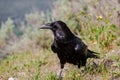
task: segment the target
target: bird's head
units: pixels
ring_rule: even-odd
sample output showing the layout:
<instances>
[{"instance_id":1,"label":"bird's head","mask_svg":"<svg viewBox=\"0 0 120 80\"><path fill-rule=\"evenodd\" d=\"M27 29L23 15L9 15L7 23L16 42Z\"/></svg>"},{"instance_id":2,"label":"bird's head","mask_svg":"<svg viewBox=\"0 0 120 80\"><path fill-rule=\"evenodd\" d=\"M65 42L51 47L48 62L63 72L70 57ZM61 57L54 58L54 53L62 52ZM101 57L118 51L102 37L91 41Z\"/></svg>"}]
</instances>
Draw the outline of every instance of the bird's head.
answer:
<instances>
[{"instance_id":1,"label":"bird's head","mask_svg":"<svg viewBox=\"0 0 120 80\"><path fill-rule=\"evenodd\" d=\"M53 32L55 37L57 37L57 39L66 39L64 38L68 39L72 37L73 37L73 35L69 28L67 26L63 21L56 21L54 22L45 24L40 27L40 29L49 29L53 31L51 32Z\"/></svg>"},{"instance_id":2,"label":"bird's head","mask_svg":"<svg viewBox=\"0 0 120 80\"><path fill-rule=\"evenodd\" d=\"M41 26L40 29L49 29L53 31L54 32L58 30L64 30L66 28L67 28L66 24L64 22L60 21L56 21L54 22L48 23ZM62 28L63 28L63 29L62 29Z\"/></svg>"}]
</instances>

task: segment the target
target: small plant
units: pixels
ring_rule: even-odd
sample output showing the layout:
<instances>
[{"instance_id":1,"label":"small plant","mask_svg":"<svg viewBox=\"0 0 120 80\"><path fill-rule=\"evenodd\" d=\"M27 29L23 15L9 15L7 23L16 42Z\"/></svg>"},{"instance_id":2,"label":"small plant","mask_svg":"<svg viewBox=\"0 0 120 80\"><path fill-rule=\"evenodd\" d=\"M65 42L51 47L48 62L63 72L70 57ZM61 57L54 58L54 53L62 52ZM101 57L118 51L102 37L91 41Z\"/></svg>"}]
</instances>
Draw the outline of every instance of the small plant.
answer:
<instances>
[{"instance_id":1,"label":"small plant","mask_svg":"<svg viewBox=\"0 0 120 80\"><path fill-rule=\"evenodd\" d=\"M57 80L57 75L56 74L51 72L52 73L49 73L46 80Z\"/></svg>"}]
</instances>

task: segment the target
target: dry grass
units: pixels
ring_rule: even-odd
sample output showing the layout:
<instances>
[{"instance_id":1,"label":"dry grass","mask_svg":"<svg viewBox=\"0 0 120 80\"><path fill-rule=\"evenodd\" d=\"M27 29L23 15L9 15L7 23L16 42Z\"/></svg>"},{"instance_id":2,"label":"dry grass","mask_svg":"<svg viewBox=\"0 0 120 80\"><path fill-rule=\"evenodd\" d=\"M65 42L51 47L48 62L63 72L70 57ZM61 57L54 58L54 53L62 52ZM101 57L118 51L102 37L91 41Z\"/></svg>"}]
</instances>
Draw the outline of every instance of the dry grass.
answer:
<instances>
[{"instance_id":1,"label":"dry grass","mask_svg":"<svg viewBox=\"0 0 120 80\"><path fill-rule=\"evenodd\" d=\"M65 67L63 80L115 80L120 79L120 36L119 27L117 21L117 11L119 11L119 7L115 7L118 6L117 0L108 1L110 0L103 1L105 0L91 0L87 1L87 0L83 1L79 0L74 1L68 0L60 0L53 3L55 4L55 8L53 9L51 13L44 14L43 12L41 13L37 12L29 14L26 14L26 19L28 23L26 24L25 25L23 21L21 25L22 26L15 26L12 20L10 19L4 23L2 25L0 31L0 55L4 55L9 54L9 56L3 58L5 59L0 59L0 80L6 80L11 77L12 77L18 80L57 80L57 74L59 71L59 59L58 59L56 54L55 54L50 50L50 46L53 38L52 33L49 31L44 31L38 30L38 28L41 24L56 20L61 20L65 21L74 34L75 34L79 37L88 45L89 49L93 50L100 53L101 58L99 59L88 59L87 64L86 70L82 72L82 70L77 68L76 66L70 64L66 64ZM113 3L117 5L115 5L111 4ZM99 4L102 3L104 4Z\"/></svg>"}]
</instances>

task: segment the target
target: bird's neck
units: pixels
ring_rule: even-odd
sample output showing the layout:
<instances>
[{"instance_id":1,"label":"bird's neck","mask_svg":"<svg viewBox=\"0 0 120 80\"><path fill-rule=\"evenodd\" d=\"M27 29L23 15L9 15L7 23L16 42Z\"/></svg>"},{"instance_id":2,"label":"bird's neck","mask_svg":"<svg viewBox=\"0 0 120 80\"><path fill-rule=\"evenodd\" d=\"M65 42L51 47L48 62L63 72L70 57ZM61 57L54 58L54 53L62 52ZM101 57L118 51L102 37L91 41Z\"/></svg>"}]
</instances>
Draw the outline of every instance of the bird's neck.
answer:
<instances>
[{"instance_id":1,"label":"bird's neck","mask_svg":"<svg viewBox=\"0 0 120 80\"><path fill-rule=\"evenodd\" d=\"M57 33L53 35L55 36L54 39L58 42L62 42L63 43L70 42L75 36L74 37L73 33L69 32L71 33Z\"/></svg>"}]
</instances>

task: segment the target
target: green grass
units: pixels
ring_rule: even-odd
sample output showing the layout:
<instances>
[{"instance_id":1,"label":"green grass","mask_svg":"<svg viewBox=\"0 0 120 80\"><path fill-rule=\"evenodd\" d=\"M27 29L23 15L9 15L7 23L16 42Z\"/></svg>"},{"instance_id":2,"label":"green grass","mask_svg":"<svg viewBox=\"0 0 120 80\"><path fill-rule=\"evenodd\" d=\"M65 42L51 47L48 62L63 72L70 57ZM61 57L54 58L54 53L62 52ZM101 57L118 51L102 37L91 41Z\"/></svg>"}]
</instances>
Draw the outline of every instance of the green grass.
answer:
<instances>
[{"instance_id":1,"label":"green grass","mask_svg":"<svg viewBox=\"0 0 120 80\"><path fill-rule=\"evenodd\" d=\"M3 79L7 79L11 77L16 78L19 80L57 80L57 72L58 72L60 68L59 67L59 61L56 55L51 52L52 51L46 50L41 50L39 54L27 52L19 54L15 54L9 55L4 61L3 59L0 65L0 78L3 80ZM64 65L68 67L66 71L64 71L65 75L63 78L63 80L87 80L88 78L92 78L90 79L94 80L98 78L101 80L105 80L112 79L114 77L120 77L120 60L117 55L115 56L109 56L110 60L106 59L108 58L94 59L88 59L88 60L85 71L81 71L83 70L77 68L77 67L70 64Z\"/></svg>"}]
</instances>

